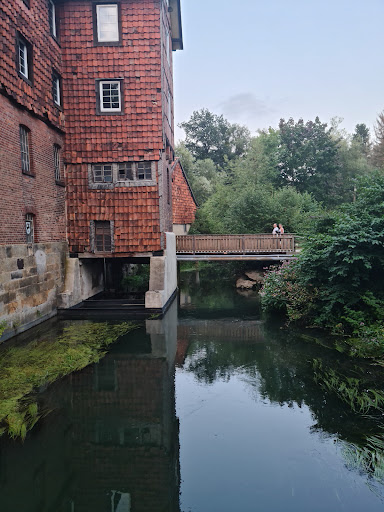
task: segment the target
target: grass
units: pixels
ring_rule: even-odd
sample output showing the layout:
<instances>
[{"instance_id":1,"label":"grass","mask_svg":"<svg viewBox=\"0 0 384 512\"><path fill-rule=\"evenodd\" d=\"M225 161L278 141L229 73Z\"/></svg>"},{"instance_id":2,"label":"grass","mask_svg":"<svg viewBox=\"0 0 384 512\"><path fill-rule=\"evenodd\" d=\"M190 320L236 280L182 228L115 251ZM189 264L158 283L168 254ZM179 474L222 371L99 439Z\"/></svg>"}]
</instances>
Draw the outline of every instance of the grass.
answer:
<instances>
[{"instance_id":1,"label":"grass","mask_svg":"<svg viewBox=\"0 0 384 512\"><path fill-rule=\"evenodd\" d=\"M92 363L98 362L105 354L108 347L120 337L136 327L134 324L125 322L115 325L104 323L88 323L75 324L65 328L62 334L54 339L30 343L24 346L13 346L2 350L0 354L0 435L8 434L13 438L19 437L24 439L28 431L35 425L42 415L36 400L31 394L42 386L49 384L66 375L82 369Z\"/></svg>"}]
</instances>

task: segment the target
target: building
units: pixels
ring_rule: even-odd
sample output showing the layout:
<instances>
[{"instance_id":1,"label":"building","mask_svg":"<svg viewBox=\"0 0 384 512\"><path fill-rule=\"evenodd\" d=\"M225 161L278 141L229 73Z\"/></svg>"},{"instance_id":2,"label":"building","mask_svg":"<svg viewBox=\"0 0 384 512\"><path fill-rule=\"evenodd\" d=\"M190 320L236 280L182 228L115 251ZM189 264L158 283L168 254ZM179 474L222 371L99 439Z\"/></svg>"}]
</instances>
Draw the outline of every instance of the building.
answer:
<instances>
[{"instance_id":1,"label":"building","mask_svg":"<svg viewBox=\"0 0 384 512\"><path fill-rule=\"evenodd\" d=\"M2 221L0 225L0 320L10 333L25 325L30 326L56 313L57 298L63 287L66 250L65 195L62 157L65 127L63 112L54 94L54 84L58 85L55 77L62 74L62 60L61 49L54 37L50 23L52 13L46 0L12 0L0 3L0 46L1 50L0 67L0 208Z\"/></svg>"},{"instance_id":2,"label":"building","mask_svg":"<svg viewBox=\"0 0 384 512\"><path fill-rule=\"evenodd\" d=\"M187 234L195 219L195 215L197 208L197 204L194 196L180 161L177 157L172 167L172 200L173 222L173 232L177 235L183 235Z\"/></svg>"},{"instance_id":3,"label":"building","mask_svg":"<svg viewBox=\"0 0 384 512\"><path fill-rule=\"evenodd\" d=\"M182 49L180 0L107 0L103 2L88 0L10 0L0 5L2 59L0 63L0 98L1 118L0 177L1 189L8 192L0 199L3 222L0 228L0 255L2 259L0 289L0 318L4 318L8 328L28 327L56 313L56 306L69 307L103 289L105 269L114 260L134 261L136 257L151 264L150 290L146 297L146 307L165 308L176 289L175 241L172 233L172 176L174 156L172 50Z\"/></svg>"}]
</instances>

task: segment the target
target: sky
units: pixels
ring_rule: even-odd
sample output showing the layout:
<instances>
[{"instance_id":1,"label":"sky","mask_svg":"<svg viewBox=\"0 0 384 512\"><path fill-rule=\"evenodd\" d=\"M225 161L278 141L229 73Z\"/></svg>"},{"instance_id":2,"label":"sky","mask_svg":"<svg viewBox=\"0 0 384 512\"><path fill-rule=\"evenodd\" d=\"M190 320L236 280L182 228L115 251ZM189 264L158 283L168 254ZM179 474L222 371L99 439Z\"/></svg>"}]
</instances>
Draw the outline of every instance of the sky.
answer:
<instances>
[{"instance_id":1,"label":"sky","mask_svg":"<svg viewBox=\"0 0 384 512\"><path fill-rule=\"evenodd\" d=\"M246 124L253 134L270 126L277 129L280 118L314 120L317 115L323 123L335 117L343 118L342 128L352 134L357 123L365 123L372 132L377 116L384 108L384 29L384 0L181 0L184 50L173 53L174 67L175 137L177 141L184 138L184 131L176 125L191 118L193 111L207 108L214 113L225 117L232 123Z\"/></svg>"}]
</instances>

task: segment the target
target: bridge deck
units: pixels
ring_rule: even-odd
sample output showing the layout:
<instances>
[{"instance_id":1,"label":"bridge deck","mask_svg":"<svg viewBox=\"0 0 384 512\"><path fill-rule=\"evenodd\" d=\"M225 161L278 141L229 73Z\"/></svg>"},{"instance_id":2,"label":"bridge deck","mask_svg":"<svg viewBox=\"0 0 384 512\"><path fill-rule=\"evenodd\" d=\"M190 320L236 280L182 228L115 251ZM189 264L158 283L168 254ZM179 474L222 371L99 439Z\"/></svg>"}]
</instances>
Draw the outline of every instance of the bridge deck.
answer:
<instances>
[{"instance_id":1,"label":"bridge deck","mask_svg":"<svg viewBox=\"0 0 384 512\"><path fill-rule=\"evenodd\" d=\"M242 234L240 235L182 235L176 237L176 245L177 259L181 261L194 260L239 260L243 259L264 260L276 260L287 259L293 257L295 253L295 240L294 235L288 234L281 235L263 234Z\"/></svg>"}]
</instances>

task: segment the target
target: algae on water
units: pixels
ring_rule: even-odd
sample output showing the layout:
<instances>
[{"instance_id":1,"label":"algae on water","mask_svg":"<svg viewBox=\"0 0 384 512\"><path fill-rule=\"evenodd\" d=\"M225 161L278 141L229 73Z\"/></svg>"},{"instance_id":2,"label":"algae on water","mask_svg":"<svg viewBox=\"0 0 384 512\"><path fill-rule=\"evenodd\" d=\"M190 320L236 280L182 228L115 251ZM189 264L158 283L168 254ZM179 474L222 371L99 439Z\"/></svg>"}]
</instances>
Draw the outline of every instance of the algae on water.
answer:
<instances>
[{"instance_id":1,"label":"algae on water","mask_svg":"<svg viewBox=\"0 0 384 512\"><path fill-rule=\"evenodd\" d=\"M86 322L86 323L74 324L64 329L62 334L54 339L30 343L24 346L13 346L4 348L0 353L0 435L7 433L13 438L18 437L25 438L27 432L34 426L41 416L36 401L29 397L33 391L62 377L98 361L104 356L109 345L136 327L134 324L125 322L116 324Z\"/></svg>"}]
</instances>

